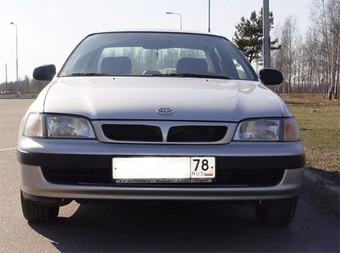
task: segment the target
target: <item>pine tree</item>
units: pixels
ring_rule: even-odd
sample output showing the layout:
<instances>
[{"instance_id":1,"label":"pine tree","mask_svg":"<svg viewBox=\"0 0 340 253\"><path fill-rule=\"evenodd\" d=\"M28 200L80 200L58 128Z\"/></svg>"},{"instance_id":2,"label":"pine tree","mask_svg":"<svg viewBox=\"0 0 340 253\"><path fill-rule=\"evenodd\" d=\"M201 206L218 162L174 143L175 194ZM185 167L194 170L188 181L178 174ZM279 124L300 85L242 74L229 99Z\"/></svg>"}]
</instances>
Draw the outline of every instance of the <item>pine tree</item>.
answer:
<instances>
[{"instance_id":1,"label":"pine tree","mask_svg":"<svg viewBox=\"0 0 340 253\"><path fill-rule=\"evenodd\" d=\"M245 19L243 15L241 18L241 22L235 26L236 30L234 34L235 37L233 39L234 42L244 54L250 62L257 60L261 58L262 48L263 34L263 30L262 25L263 27L262 8L258 16L254 10L250 15L250 19ZM270 25L273 29L274 20L272 11L270 13ZM278 42L278 38L273 41L271 41L272 49L279 49L274 45Z\"/></svg>"}]
</instances>

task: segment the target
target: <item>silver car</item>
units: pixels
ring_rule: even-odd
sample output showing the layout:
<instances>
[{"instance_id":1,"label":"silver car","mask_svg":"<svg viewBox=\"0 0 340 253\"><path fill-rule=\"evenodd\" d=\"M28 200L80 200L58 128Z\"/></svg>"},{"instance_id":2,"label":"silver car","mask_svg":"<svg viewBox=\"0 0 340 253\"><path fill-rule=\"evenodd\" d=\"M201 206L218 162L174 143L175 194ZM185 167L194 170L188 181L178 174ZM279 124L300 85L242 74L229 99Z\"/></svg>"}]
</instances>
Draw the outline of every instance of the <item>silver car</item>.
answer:
<instances>
[{"instance_id":1,"label":"silver car","mask_svg":"<svg viewBox=\"0 0 340 253\"><path fill-rule=\"evenodd\" d=\"M35 222L50 221L58 217L59 207L74 201L111 200L243 201L255 204L257 218L267 225L288 225L294 217L298 195L301 190L305 157L296 120L283 101L265 85L281 84L283 77L279 71L272 69L262 69L258 76L241 52L224 37L204 33L160 31L115 31L96 33L88 36L75 48L58 74L53 64L36 68L33 75L35 79L51 81L39 95L22 119L17 150L17 157L20 164L20 180L22 211L26 220Z\"/></svg>"}]
</instances>

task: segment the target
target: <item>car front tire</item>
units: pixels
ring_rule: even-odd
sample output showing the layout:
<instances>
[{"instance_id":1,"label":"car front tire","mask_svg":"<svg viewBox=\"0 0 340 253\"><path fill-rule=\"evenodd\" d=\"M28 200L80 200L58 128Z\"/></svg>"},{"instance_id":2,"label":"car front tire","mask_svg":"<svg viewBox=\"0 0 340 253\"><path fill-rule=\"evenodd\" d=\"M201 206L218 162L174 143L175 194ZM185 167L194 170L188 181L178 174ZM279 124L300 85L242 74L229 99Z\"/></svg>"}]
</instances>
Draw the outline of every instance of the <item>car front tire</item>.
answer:
<instances>
[{"instance_id":1,"label":"car front tire","mask_svg":"<svg viewBox=\"0 0 340 253\"><path fill-rule=\"evenodd\" d=\"M42 205L37 202L27 199L25 199L21 191L21 203L23 215L27 221L32 222L49 222L54 220L57 218L59 211L59 206L46 206Z\"/></svg>"},{"instance_id":2,"label":"car front tire","mask_svg":"<svg viewBox=\"0 0 340 253\"><path fill-rule=\"evenodd\" d=\"M290 224L294 218L297 204L297 197L295 197L290 199L270 201L263 201L258 205L256 207L256 215L259 221L264 224L272 226L286 226Z\"/></svg>"}]
</instances>

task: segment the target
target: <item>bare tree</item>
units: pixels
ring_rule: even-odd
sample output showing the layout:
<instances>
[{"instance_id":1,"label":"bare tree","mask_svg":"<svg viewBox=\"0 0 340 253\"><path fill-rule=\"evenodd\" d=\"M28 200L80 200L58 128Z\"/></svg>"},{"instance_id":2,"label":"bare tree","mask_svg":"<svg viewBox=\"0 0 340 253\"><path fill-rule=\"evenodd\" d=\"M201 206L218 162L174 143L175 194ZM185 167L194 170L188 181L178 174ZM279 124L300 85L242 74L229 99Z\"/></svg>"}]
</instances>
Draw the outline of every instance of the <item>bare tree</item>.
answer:
<instances>
[{"instance_id":1,"label":"bare tree","mask_svg":"<svg viewBox=\"0 0 340 253\"><path fill-rule=\"evenodd\" d=\"M328 95L329 99L335 98L339 99L339 70L340 38L340 0L313 0L313 3L311 13L311 19L315 27L320 35L320 45L322 49L320 52L320 63L322 67L322 72L323 82L327 86L328 90Z\"/></svg>"},{"instance_id":2,"label":"bare tree","mask_svg":"<svg viewBox=\"0 0 340 253\"><path fill-rule=\"evenodd\" d=\"M282 86L281 94L290 93L292 88L295 84L296 76L297 74L296 69L297 65L296 60L297 48L299 44L298 41L296 23L296 19L292 16L288 16L285 20L283 25L280 30L280 49L274 52L273 57L273 66L274 66L282 71L285 77L284 84L283 82Z\"/></svg>"},{"instance_id":3,"label":"bare tree","mask_svg":"<svg viewBox=\"0 0 340 253\"><path fill-rule=\"evenodd\" d=\"M273 57L272 61L274 66L282 71L285 77L285 81L280 88L282 93L297 92L302 92L324 94L328 94L329 99L339 99L340 67L340 0L312 0L311 10L310 14L311 24L305 35L305 39L303 40L297 29L296 19L291 16L286 18L282 26L278 30L281 49L272 53Z\"/></svg>"},{"instance_id":4,"label":"bare tree","mask_svg":"<svg viewBox=\"0 0 340 253\"><path fill-rule=\"evenodd\" d=\"M317 32L317 28L316 30L314 26L310 27L306 34L305 44L304 49L304 58L306 70L306 75L307 75L305 83L306 89L308 93L313 93L315 87L318 87L318 93L324 94L324 90L321 82L320 85L320 76L321 70L319 62L321 50L319 36Z\"/></svg>"}]
</instances>

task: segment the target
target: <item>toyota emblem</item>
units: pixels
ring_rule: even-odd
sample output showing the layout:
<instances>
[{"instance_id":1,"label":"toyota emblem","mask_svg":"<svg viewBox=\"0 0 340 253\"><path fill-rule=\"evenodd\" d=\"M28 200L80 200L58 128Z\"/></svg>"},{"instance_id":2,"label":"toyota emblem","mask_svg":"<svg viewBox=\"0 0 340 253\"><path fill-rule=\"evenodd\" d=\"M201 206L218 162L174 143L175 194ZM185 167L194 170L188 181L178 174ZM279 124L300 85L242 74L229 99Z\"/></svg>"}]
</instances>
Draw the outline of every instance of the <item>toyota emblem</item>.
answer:
<instances>
[{"instance_id":1,"label":"toyota emblem","mask_svg":"<svg viewBox=\"0 0 340 253\"><path fill-rule=\"evenodd\" d=\"M159 115L164 116L169 116L173 114L174 112L174 110L170 108L160 108L156 110Z\"/></svg>"}]
</instances>

